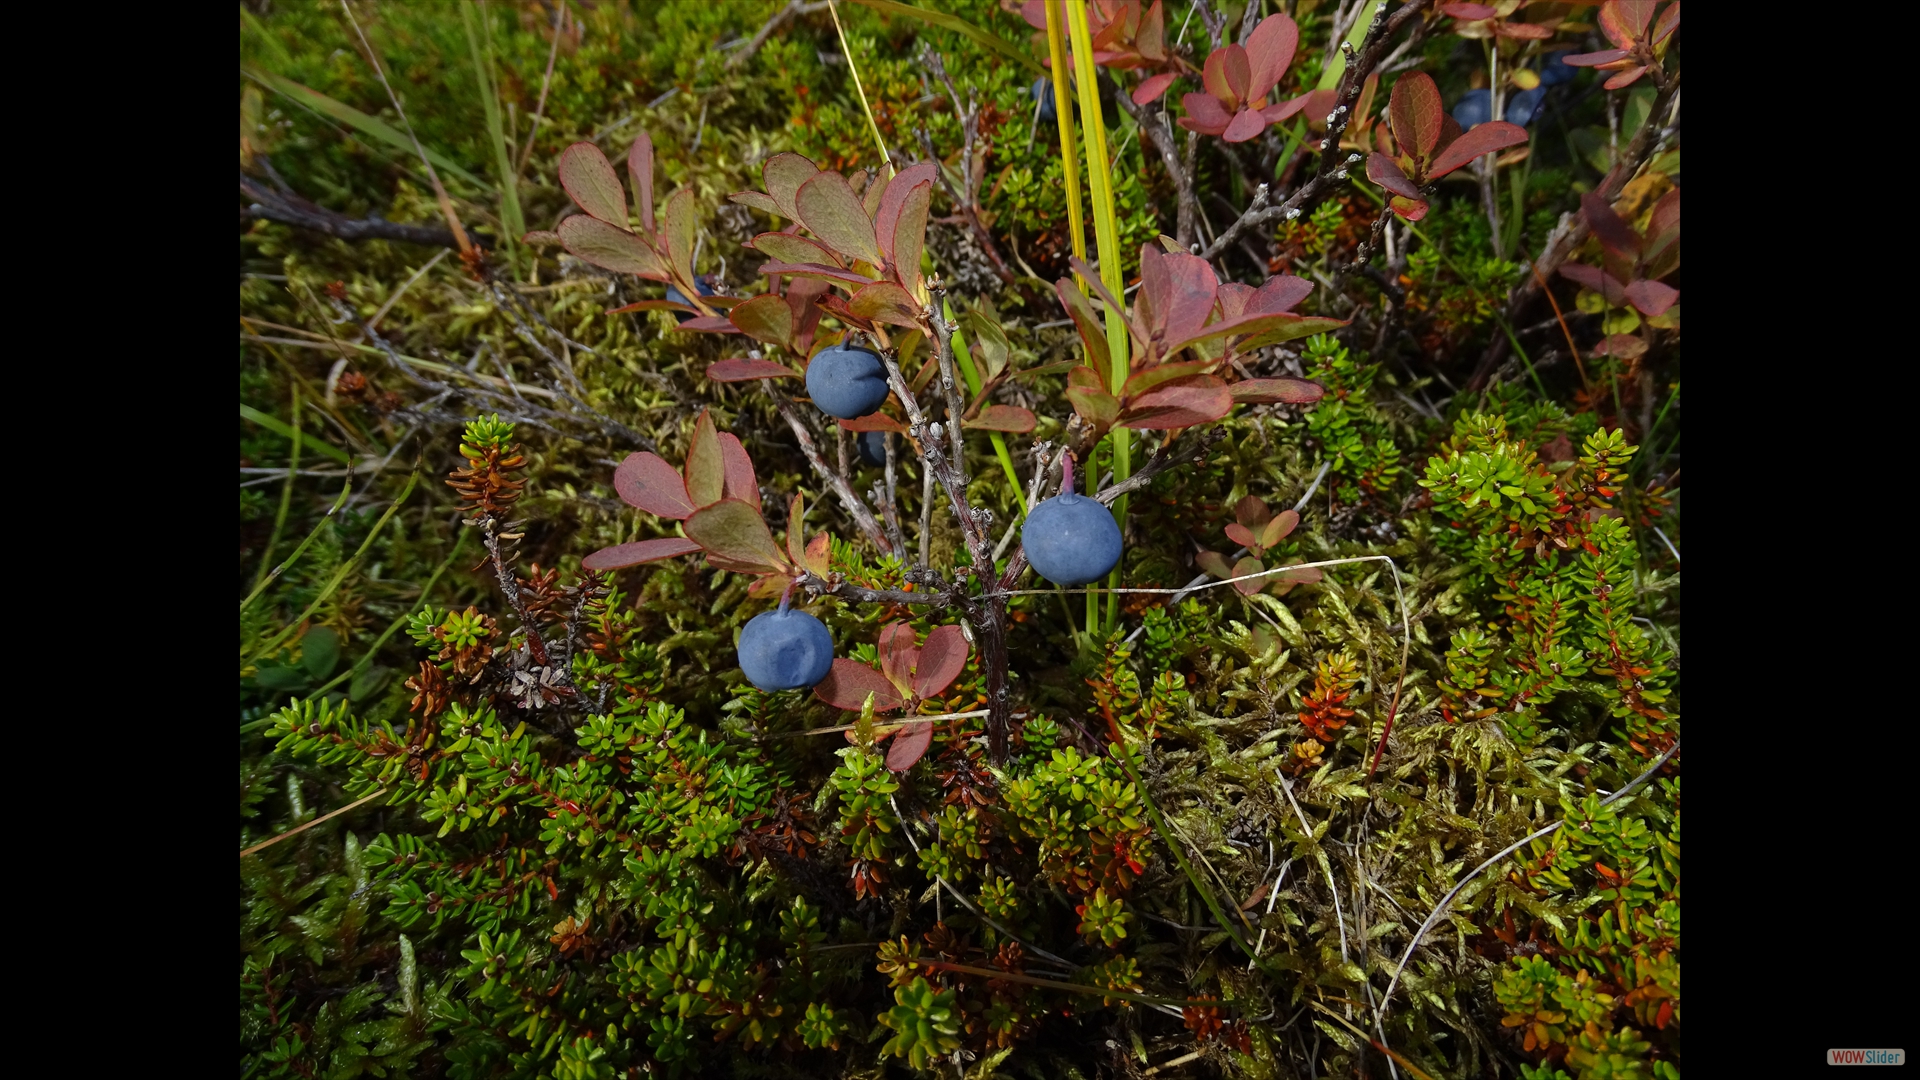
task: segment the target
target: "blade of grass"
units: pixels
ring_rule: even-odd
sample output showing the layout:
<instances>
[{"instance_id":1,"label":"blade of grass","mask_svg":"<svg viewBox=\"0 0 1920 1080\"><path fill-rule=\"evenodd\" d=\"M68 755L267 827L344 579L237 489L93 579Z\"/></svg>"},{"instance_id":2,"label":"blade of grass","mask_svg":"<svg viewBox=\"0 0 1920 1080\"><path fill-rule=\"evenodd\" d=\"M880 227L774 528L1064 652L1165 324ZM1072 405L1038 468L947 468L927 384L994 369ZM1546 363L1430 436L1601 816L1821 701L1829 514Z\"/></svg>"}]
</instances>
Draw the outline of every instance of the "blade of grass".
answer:
<instances>
[{"instance_id":1,"label":"blade of grass","mask_svg":"<svg viewBox=\"0 0 1920 1080\"><path fill-rule=\"evenodd\" d=\"M1020 517L1024 518L1027 512L1023 494L1004 435L998 431L989 433L998 459L1014 493L1014 500ZM981 393L982 382L961 332L955 331L951 336L951 342L960 371L969 389L969 397L976 397ZM943 315L950 324L956 323L950 303L943 301Z\"/></svg>"},{"instance_id":2,"label":"blade of grass","mask_svg":"<svg viewBox=\"0 0 1920 1080\"><path fill-rule=\"evenodd\" d=\"M366 651L354 665L322 686L311 692L310 697L318 698L350 678L370 667L374 657L387 640L418 611L429 606L427 602L435 585L446 570L460 554L470 533L462 530L453 548L423 586L416 606L394 620Z\"/></svg>"},{"instance_id":3,"label":"blade of grass","mask_svg":"<svg viewBox=\"0 0 1920 1080\"><path fill-rule=\"evenodd\" d=\"M296 445L310 445L314 450L343 464L352 465L354 460L348 453L319 439L304 439L297 427L291 426L276 418L240 403L240 416L284 437L296 440Z\"/></svg>"},{"instance_id":4,"label":"blade of grass","mask_svg":"<svg viewBox=\"0 0 1920 1080\"><path fill-rule=\"evenodd\" d=\"M244 74L301 105L350 127L359 132L404 151L414 150L414 144L405 134L382 121L293 80L264 70L242 68ZM489 186L438 151L426 151L427 158L435 165L464 180L483 192L490 191Z\"/></svg>"},{"instance_id":5,"label":"blade of grass","mask_svg":"<svg viewBox=\"0 0 1920 1080\"><path fill-rule=\"evenodd\" d=\"M891 179L896 172L891 159L891 155L878 129L860 77L858 67L854 60L834 2L829 0L829 8L849 70L855 83L857 93L872 135Z\"/></svg>"},{"instance_id":6,"label":"blade of grass","mask_svg":"<svg viewBox=\"0 0 1920 1080\"><path fill-rule=\"evenodd\" d=\"M343 507L351 493L353 477L350 469L340 494L316 526L286 559L257 583L252 591L240 604L240 611L244 612L263 591L269 585L293 565L318 535L329 519Z\"/></svg>"},{"instance_id":7,"label":"blade of grass","mask_svg":"<svg viewBox=\"0 0 1920 1080\"><path fill-rule=\"evenodd\" d=\"M288 624L270 640L242 658L242 665L250 664L277 649L301 625L309 619L357 566L375 540L408 497L416 485L420 474L416 467L404 489L374 526L354 555L335 572L309 606L301 615Z\"/></svg>"},{"instance_id":8,"label":"blade of grass","mask_svg":"<svg viewBox=\"0 0 1920 1080\"><path fill-rule=\"evenodd\" d=\"M365 57L374 69L394 108L412 148L422 162L441 209L463 259L473 259L476 252L428 155L410 125L399 97L388 80L383 65L346 0L340 0L342 9L361 44Z\"/></svg>"},{"instance_id":9,"label":"blade of grass","mask_svg":"<svg viewBox=\"0 0 1920 1080\"><path fill-rule=\"evenodd\" d=\"M1101 279L1116 298L1125 291L1115 206L1109 171L1092 165L1110 160L1105 137L1105 125L1100 104L1087 9L1083 4L1066 3L1067 26L1073 43L1075 74L1084 126L1085 148ZM1118 397L1129 375L1129 339L1124 312L1109 307L1105 320L1111 364L1111 392ZM1130 478L1130 430L1116 426L1109 432L1114 483ZM1124 535L1129 498L1123 496L1111 508ZM1113 623L1118 617L1118 595L1109 593L1104 623ZM1110 587L1119 588L1121 571L1117 567L1108 579ZM1097 482L1096 470L1088 469L1088 478Z\"/></svg>"},{"instance_id":10,"label":"blade of grass","mask_svg":"<svg viewBox=\"0 0 1920 1080\"><path fill-rule=\"evenodd\" d=\"M501 239L511 267L517 260L519 239L526 231L494 73L491 18L472 0L463 0L461 11L475 71L476 82L484 109L488 138L491 145L500 187L502 219L508 234Z\"/></svg>"},{"instance_id":11,"label":"blade of grass","mask_svg":"<svg viewBox=\"0 0 1920 1080\"><path fill-rule=\"evenodd\" d=\"M300 395L297 385L292 392L292 415L294 419L291 449L286 479L277 511L274 525L259 565L252 591L249 595L248 600L259 593L264 585L273 556L281 537L290 505L292 490L297 476L302 441ZM247 606L243 600L242 611Z\"/></svg>"},{"instance_id":12,"label":"blade of grass","mask_svg":"<svg viewBox=\"0 0 1920 1080\"><path fill-rule=\"evenodd\" d=\"M1386 0L1372 0L1358 12L1345 40L1346 44L1357 50L1363 42L1375 16ZM1323 90L1333 89L1346 71L1346 49L1336 49L1326 65L1316 89Z\"/></svg>"},{"instance_id":13,"label":"blade of grass","mask_svg":"<svg viewBox=\"0 0 1920 1080\"><path fill-rule=\"evenodd\" d=\"M1046 73L1041 65L1012 44L956 15L889 0L851 0L882 14L906 16L963 35L1002 58L1028 69L1037 75Z\"/></svg>"}]
</instances>

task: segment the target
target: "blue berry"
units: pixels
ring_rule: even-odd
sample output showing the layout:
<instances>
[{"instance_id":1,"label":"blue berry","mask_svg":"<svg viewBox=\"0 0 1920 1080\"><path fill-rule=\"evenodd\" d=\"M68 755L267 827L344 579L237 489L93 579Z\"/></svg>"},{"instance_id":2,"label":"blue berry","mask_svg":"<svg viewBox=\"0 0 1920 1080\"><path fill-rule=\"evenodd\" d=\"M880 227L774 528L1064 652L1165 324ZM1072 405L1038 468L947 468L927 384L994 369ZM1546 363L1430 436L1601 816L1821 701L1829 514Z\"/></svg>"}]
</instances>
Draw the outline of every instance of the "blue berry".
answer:
<instances>
[{"instance_id":1,"label":"blue berry","mask_svg":"<svg viewBox=\"0 0 1920 1080\"><path fill-rule=\"evenodd\" d=\"M829 631L821 621L807 613L790 609L764 612L750 620L741 631L737 651L739 665L749 682L765 692L810 687L824 679L831 669L833 657L833 642Z\"/></svg>"},{"instance_id":2,"label":"blue berry","mask_svg":"<svg viewBox=\"0 0 1920 1080\"><path fill-rule=\"evenodd\" d=\"M1475 125L1491 121L1491 97L1487 89L1475 89L1468 91L1456 104L1451 114L1463 131L1471 128Z\"/></svg>"},{"instance_id":3,"label":"blue berry","mask_svg":"<svg viewBox=\"0 0 1920 1080\"><path fill-rule=\"evenodd\" d=\"M1534 117L1546 92L1546 87L1542 85L1533 89L1524 89L1515 93L1508 99L1504 111L1504 116L1506 121L1525 128Z\"/></svg>"},{"instance_id":4,"label":"blue berry","mask_svg":"<svg viewBox=\"0 0 1920 1080\"><path fill-rule=\"evenodd\" d=\"M1039 104L1039 121L1052 125L1057 123L1057 109L1052 82L1044 76L1035 80L1030 89L1030 96Z\"/></svg>"},{"instance_id":5,"label":"blue berry","mask_svg":"<svg viewBox=\"0 0 1920 1080\"><path fill-rule=\"evenodd\" d=\"M867 463L876 466L885 464L886 456L885 433L878 431L860 432L856 441L860 458Z\"/></svg>"},{"instance_id":6,"label":"blue berry","mask_svg":"<svg viewBox=\"0 0 1920 1080\"><path fill-rule=\"evenodd\" d=\"M716 295L707 275L700 275L695 278L696 289L699 296L708 297ZM668 301L691 306L689 299L673 285L668 285L664 299ZM695 317L691 312L675 312L678 323L683 323Z\"/></svg>"},{"instance_id":7,"label":"blue berry","mask_svg":"<svg viewBox=\"0 0 1920 1080\"><path fill-rule=\"evenodd\" d=\"M1573 54L1576 50L1562 50L1549 55L1543 63L1540 72L1541 85L1550 87L1564 84L1573 80L1578 73L1578 69L1564 63L1564 57Z\"/></svg>"},{"instance_id":8,"label":"blue berry","mask_svg":"<svg viewBox=\"0 0 1920 1080\"><path fill-rule=\"evenodd\" d=\"M805 375L808 394L816 405L828 414L841 419L853 419L872 414L886 401L889 391L884 367L877 353L864 348L842 344L820 351L810 362Z\"/></svg>"},{"instance_id":9,"label":"blue berry","mask_svg":"<svg viewBox=\"0 0 1920 1080\"><path fill-rule=\"evenodd\" d=\"M1022 540L1030 564L1042 578L1062 586L1084 585L1104 577L1118 564L1122 549L1122 534L1109 508L1096 500L1069 491L1035 505L1022 528Z\"/></svg>"}]
</instances>

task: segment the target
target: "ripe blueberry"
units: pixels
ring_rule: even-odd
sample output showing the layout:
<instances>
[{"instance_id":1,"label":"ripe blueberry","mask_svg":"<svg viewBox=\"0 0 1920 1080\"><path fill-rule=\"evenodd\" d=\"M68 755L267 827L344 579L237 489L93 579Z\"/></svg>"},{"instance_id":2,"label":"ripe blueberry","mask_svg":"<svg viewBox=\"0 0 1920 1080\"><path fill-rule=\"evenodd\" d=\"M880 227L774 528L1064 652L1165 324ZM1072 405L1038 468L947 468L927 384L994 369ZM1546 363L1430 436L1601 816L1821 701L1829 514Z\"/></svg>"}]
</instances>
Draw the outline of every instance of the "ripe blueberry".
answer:
<instances>
[{"instance_id":1,"label":"ripe blueberry","mask_svg":"<svg viewBox=\"0 0 1920 1080\"><path fill-rule=\"evenodd\" d=\"M885 370L878 355L869 349L841 344L825 349L813 357L806 371L806 384L809 395L815 404L828 414L841 419L853 419L871 414L886 400L889 392Z\"/></svg>"},{"instance_id":2,"label":"ripe blueberry","mask_svg":"<svg viewBox=\"0 0 1920 1080\"><path fill-rule=\"evenodd\" d=\"M859 432L856 442L860 458L867 463L873 465L884 465L886 457L885 433L878 431Z\"/></svg>"},{"instance_id":3,"label":"ripe blueberry","mask_svg":"<svg viewBox=\"0 0 1920 1080\"><path fill-rule=\"evenodd\" d=\"M1543 85L1529 90L1521 90L1512 95L1507 101L1504 111L1505 119L1509 122L1525 128L1538 111L1547 88Z\"/></svg>"},{"instance_id":4,"label":"ripe blueberry","mask_svg":"<svg viewBox=\"0 0 1920 1080\"><path fill-rule=\"evenodd\" d=\"M772 691L810 687L824 679L830 670L833 658L833 641L826 626L811 614L784 608L763 613L748 622L741 632L737 650L739 665L749 682L761 690Z\"/></svg>"},{"instance_id":5,"label":"ripe blueberry","mask_svg":"<svg viewBox=\"0 0 1920 1080\"><path fill-rule=\"evenodd\" d=\"M1578 74L1578 69L1564 63L1564 58L1578 50L1562 50L1551 54L1547 57L1540 70L1540 79L1543 86L1554 86L1569 82Z\"/></svg>"},{"instance_id":6,"label":"ripe blueberry","mask_svg":"<svg viewBox=\"0 0 1920 1080\"><path fill-rule=\"evenodd\" d=\"M1469 90L1455 105L1452 115L1463 131L1479 124L1491 122L1491 96L1486 88Z\"/></svg>"},{"instance_id":7,"label":"ripe blueberry","mask_svg":"<svg viewBox=\"0 0 1920 1080\"><path fill-rule=\"evenodd\" d=\"M708 297L717 295L707 275L700 275L695 278L696 289L699 296ZM687 297L673 285L668 285L664 299L670 302L692 306ZM683 323L695 317L691 312L675 312L678 323Z\"/></svg>"},{"instance_id":8,"label":"ripe blueberry","mask_svg":"<svg viewBox=\"0 0 1920 1080\"><path fill-rule=\"evenodd\" d=\"M1110 510L1097 500L1073 493L1071 461L1069 457L1061 494L1035 505L1022 528L1022 541L1030 564L1042 578L1062 586L1084 585L1106 576L1118 563L1122 550L1122 534Z\"/></svg>"}]
</instances>

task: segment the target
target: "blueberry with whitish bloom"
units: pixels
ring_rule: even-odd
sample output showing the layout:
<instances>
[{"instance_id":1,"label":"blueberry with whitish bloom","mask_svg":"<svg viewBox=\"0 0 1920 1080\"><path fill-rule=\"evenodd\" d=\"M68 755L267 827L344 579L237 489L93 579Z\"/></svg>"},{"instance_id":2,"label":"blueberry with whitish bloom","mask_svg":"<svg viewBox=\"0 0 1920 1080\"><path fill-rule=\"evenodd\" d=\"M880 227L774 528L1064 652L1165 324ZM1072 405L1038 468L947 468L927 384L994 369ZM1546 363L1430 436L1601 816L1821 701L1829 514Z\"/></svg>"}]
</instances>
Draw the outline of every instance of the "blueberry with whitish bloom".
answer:
<instances>
[{"instance_id":1,"label":"blueberry with whitish bloom","mask_svg":"<svg viewBox=\"0 0 1920 1080\"><path fill-rule=\"evenodd\" d=\"M886 433L878 431L859 432L856 443L860 458L869 465L884 465L886 458Z\"/></svg>"},{"instance_id":2,"label":"blueberry with whitish bloom","mask_svg":"<svg viewBox=\"0 0 1920 1080\"><path fill-rule=\"evenodd\" d=\"M869 349L842 343L823 350L812 358L806 370L805 380L808 393L815 405L831 416L849 420L872 414L886 401L889 391L885 369L878 354Z\"/></svg>"},{"instance_id":3,"label":"blueberry with whitish bloom","mask_svg":"<svg viewBox=\"0 0 1920 1080\"><path fill-rule=\"evenodd\" d=\"M1085 585L1108 575L1118 563L1122 552L1122 533L1109 508L1097 500L1073 492L1073 460L1070 454L1063 463L1062 493L1033 507L1021 529L1022 542L1029 562L1040 576L1055 584L1065 586Z\"/></svg>"},{"instance_id":4,"label":"blueberry with whitish bloom","mask_svg":"<svg viewBox=\"0 0 1920 1080\"><path fill-rule=\"evenodd\" d=\"M1457 102L1452 112L1453 117L1463 131L1467 130L1478 124L1490 122L1492 118L1491 94L1483 88L1470 90Z\"/></svg>"},{"instance_id":5,"label":"blueberry with whitish bloom","mask_svg":"<svg viewBox=\"0 0 1920 1080\"><path fill-rule=\"evenodd\" d=\"M1538 112L1547 87L1543 86L1517 91L1507 101L1504 111L1504 120L1518 126L1527 127Z\"/></svg>"},{"instance_id":6,"label":"blueberry with whitish bloom","mask_svg":"<svg viewBox=\"0 0 1920 1080\"><path fill-rule=\"evenodd\" d=\"M757 616L748 622L741 632L737 648L739 666L751 684L765 692L811 687L824 679L831 669L833 658L833 642L829 631L821 621L808 613L791 609L784 597L780 608Z\"/></svg>"}]
</instances>

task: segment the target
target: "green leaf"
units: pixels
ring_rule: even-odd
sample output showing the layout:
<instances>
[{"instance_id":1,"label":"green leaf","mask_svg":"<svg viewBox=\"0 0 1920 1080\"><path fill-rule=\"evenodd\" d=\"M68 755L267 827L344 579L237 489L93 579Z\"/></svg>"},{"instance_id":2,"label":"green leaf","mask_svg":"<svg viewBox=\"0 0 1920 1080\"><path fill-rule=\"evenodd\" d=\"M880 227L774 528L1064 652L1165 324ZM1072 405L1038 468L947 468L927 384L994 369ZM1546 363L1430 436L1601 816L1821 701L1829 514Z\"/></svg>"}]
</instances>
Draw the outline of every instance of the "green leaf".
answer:
<instances>
[{"instance_id":1,"label":"green leaf","mask_svg":"<svg viewBox=\"0 0 1920 1080\"><path fill-rule=\"evenodd\" d=\"M785 298L765 293L747 300L733 308L729 314L730 321L745 334L765 343L785 348L790 346L793 329L792 309Z\"/></svg>"},{"instance_id":2,"label":"green leaf","mask_svg":"<svg viewBox=\"0 0 1920 1080\"><path fill-rule=\"evenodd\" d=\"M820 172L803 182L795 195L795 205L804 226L828 246L847 258L861 260L878 267L883 261L871 219L867 215L859 198L853 193L844 176L834 172Z\"/></svg>"},{"instance_id":3,"label":"green leaf","mask_svg":"<svg viewBox=\"0 0 1920 1080\"><path fill-rule=\"evenodd\" d=\"M380 120L290 79L258 69L245 69L246 74L297 102L402 151L410 156L414 154L414 143L404 133ZM491 193L489 186L440 152L422 146L423 153L433 165L463 179L480 191Z\"/></svg>"},{"instance_id":4,"label":"green leaf","mask_svg":"<svg viewBox=\"0 0 1920 1080\"><path fill-rule=\"evenodd\" d=\"M687 536L707 551L710 561L717 557L721 563L738 565L742 572L751 572L756 566L762 572L777 572L787 569L786 556L774 539L757 507L737 499L725 499L699 510L686 520L684 527ZM734 566L721 565L723 570Z\"/></svg>"},{"instance_id":5,"label":"green leaf","mask_svg":"<svg viewBox=\"0 0 1920 1080\"><path fill-rule=\"evenodd\" d=\"M241 403L240 416L290 440L295 435L292 427L276 418ZM345 452L316 438L311 434L303 432L301 436L302 445L313 449L346 465L352 465L352 458Z\"/></svg>"},{"instance_id":6,"label":"green leaf","mask_svg":"<svg viewBox=\"0 0 1920 1080\"><path fill-rule=\"evenodd\" d=\"M719 501L724 494L725 463L719 438L710 412L704 409L697 417L685 464L685 483L692 503L696 508L707 506Z\"/></svg>"},{"instance_id":7,"label":"green leaf","mask_svg":"<svg viewBox=\"0 0 1920 1080\"><path fill-rule=\"evenodd\" d=\"M327 678L333 671L338 662L340 651L340 641L337 632L325 626L312 629L301 639L302 653L302 666L311 678L318 680Z\"/></svg>"},{"instance_id":8,"label":"green leaf","mask_svg":"<svg viewBox=\"0 0 1920 1080\"><path fill-rule=\"evenodd\" d=\"M667 268L658 255L641 238L589 215L577 214L562 221L557 230L563 244L570 253L585 261L608 270L659 280L667 279Z\"/></svg>"}]
</instances>

